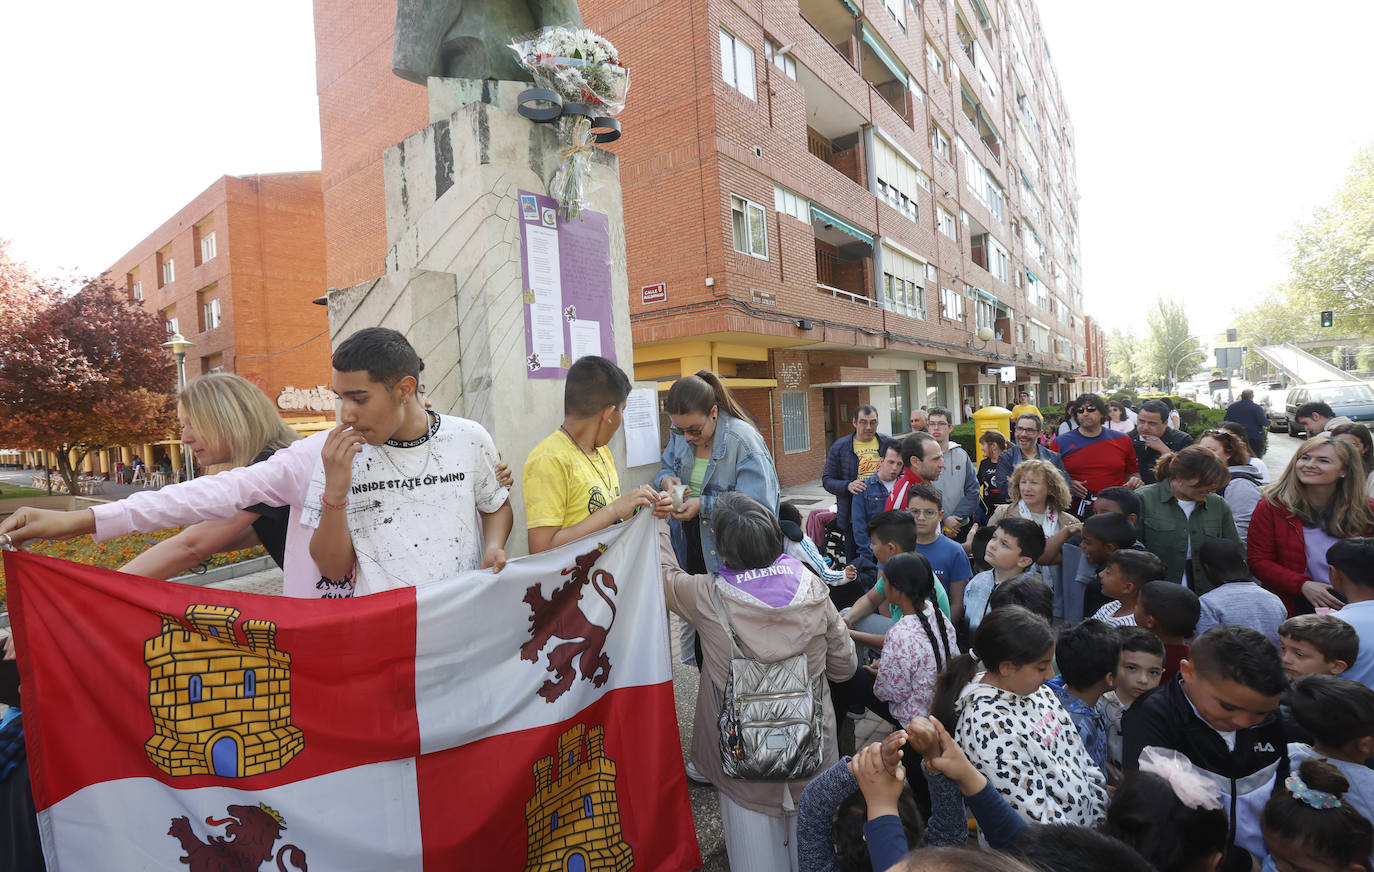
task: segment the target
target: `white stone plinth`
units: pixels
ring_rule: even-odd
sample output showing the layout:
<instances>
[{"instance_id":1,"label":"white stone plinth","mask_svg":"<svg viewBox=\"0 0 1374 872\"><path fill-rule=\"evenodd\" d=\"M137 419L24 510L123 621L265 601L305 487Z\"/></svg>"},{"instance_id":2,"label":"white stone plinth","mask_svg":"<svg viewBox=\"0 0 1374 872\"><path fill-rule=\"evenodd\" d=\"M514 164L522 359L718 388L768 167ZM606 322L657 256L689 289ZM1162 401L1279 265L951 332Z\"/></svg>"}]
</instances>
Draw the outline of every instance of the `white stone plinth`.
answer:
<instances>
[{"instance_id":1,"label":"white stone plinth","mask_svg":"<svg viewBox=\"0 0 1374 872\"><path fill-rule=\"evenodd\" d=\"M526 369L518 190L544 194L561 146L552 125L536 123L517 115L515 97L527 84L430 79L432 124L387 151L384 158L389 249L384 277L329 294L330 342L335 345L358 329L371 326L388 326L406 335L426 363L421 380L436 410L474 419L488 429L518 479L512 502L516 519L507 553L524 554L526 540L520 474L528 451L562 422L564 379L529 379ZM612 330L617 364L633 375L622 203L616 156L598 149L592 156L588 187L591 209L609 216ZM618 434L611 446L620 469L624 471L624 442ZM622 484L645 479L645 469L622 475Z\"/></svg>"}]
</instances>

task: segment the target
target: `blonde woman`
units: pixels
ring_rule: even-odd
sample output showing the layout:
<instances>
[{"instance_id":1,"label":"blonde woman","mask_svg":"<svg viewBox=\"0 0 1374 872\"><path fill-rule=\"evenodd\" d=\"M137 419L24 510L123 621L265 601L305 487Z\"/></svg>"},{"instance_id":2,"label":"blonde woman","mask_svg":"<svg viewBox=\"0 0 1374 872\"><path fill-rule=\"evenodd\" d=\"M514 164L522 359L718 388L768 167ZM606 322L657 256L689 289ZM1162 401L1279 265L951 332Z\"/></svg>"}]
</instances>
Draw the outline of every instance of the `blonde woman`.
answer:
<instances>
[{"instance_id":1,"label":"blonde woman","mask_svg":"<svg viewBox=\"0 0 1374 872\"><path fill-rule=\"evenodd\" d=\"M283 421L267 396L247 379L231 373L211 373L190 381L179 395L177 410L184 449L191 451L200 467L238 467L260 462L301 437ZM122 567L122 571L157 578L167 578L195 567L217 552L262 545L279 566L283 564L289 508L256 504L227 519L201 522L158 544Z\"/></svg>"},{"instance_id":2,"label":"blonde woman","mask_svg":"<svg viewBox=\"0 0 1374 872\"><path fill-rule=\"evenodd\" d=\"M1326 550L1340 539L1369 536L1374 526L1374 516L1367 494L1362 462L1358 451L1348 443L1324 433L1304 441L1278 480L1265 489L1252 515L1246 542L1251 571L1264 587L1281 596L1292 615L1312 612L1317 608L1340 609L1344 603L1331 592Z\"/></svg>"},{"instance_id":3,"label":"blonde woman","mask_svg":"<svg viewBox=\"0 0 1374 872\"><path fill-rule=\"evenodd\" d=\"M1041 558L1042 564L1036 567L1043 580L1055 591L1058 601L1060 589L1060 564L1062 560L1059 547L1080 523L1079 519L1067 512L1071 499L1071 492L1057 468L1047 460L1025 460L1014 468L1008 487L1008 502L998 507L989 520L989 525L995 525L1007 517L1020 517L1035 522L1043 529L1047 542L1046 555ZM1052 542L1055 546L1052 551L1048 548Z\"/></svg>"}]
</instances>

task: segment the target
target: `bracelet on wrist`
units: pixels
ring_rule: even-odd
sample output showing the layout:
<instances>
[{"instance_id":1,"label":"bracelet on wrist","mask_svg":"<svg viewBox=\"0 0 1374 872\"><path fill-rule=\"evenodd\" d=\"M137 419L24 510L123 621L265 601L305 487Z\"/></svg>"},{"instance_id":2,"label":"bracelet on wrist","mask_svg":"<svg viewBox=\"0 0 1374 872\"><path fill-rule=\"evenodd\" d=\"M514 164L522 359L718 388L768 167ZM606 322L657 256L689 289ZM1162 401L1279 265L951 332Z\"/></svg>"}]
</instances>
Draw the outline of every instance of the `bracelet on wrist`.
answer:
<instances>
[{"instance_id":1,"label":"bracelet on wrist","mask_svg":"<svg viewBox=\"0 0 1374 872\"><path fill-rule=\"evenodd\" d=\"M336 504L330 502L321 495L320 501L324 509L328 510L341 511L346 509L348 505L348 500L346 496L342 503Z\"/></svg>"}]
</instances>

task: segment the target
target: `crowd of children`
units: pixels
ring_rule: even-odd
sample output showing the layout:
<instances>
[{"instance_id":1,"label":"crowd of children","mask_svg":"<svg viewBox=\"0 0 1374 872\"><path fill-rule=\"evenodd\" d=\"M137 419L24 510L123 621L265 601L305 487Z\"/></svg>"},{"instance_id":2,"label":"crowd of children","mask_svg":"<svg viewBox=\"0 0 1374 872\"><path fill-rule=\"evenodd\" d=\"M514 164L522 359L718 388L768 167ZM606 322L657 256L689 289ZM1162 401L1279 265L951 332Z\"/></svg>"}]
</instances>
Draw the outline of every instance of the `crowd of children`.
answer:
<instances>
[{"instance_id":1,"label":"crowd of children","mask_svg":"<svg viewBox=\"0 0 1374 872\"><path fill-rule=\"evenodd\" d=\"M1140 545L1139 501L1125 488L1102 493L1091 517L1046 534L1045 523L1010 512L971 532L965 545L974 575L954 584L914 552L917 535L879 560L877 583L845 618L876 659L865 695L897 729L816 777L802 797L798 835L801 870L976 869L1340 872L1374 871L1370 821L1374 806L1374 689L1349 677L1374 640L1340 613L1290 615L1283 601L1260 585L1248 568L1244 547L1224 536L1191 543L1189 559L1212 584L1203 595L1169 578L1164 560ZM1332 587L1352 604L1374 602L1374 539L1352 539L1331 547ZM898 531L937 527L939 493L918 483L909 488L909 514L890 510L869 529L875 543L904 539ZM878 626L865 617L885 604L894 614ZM942 583L950 605L936 605Z\"/></svg>"}]
</instances>

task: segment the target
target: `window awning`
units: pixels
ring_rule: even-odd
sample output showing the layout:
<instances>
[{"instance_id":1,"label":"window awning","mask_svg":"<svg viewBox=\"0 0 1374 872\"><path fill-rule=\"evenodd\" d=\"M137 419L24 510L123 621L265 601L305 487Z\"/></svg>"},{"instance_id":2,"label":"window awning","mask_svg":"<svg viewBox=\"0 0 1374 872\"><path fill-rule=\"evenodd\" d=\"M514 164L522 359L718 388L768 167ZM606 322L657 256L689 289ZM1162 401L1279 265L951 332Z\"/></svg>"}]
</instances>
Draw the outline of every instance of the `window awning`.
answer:
<instances>
[{"instance_id":1,"label":"window awning","mask_svg":"<svg viewBox=\"0 0 1374 872\"><path fill-rule=\"evenodd\" d=\"M1033 282L1039 282L1039 280L1035 274L1031 270L1027 269L1026 272L1028 279Z\"/></svg>"},{"instance_id":2,"label":"window awning","mask_svg":"<svg viewBox=\"0 0 1374 872\"><path fill-rule=\"evenodd\" d=\"M863 26L862 39L872 50L879 60L897 80L905 84L908 79L908 73L896 60L881 40L871 29L866 21Z\"/></svg>"},{"instance_id":3,"label":"window awning","mask_svg":"<svg viewBox=\"0 0 1374 872\"><path fill-rule=\"evenodd\" d=\"M855 17L860 17L861 13L857 6L850 0L840 0L841 4Z\"/></svg>"},{"instance_id":4,"label":"window awning","mask_svg":"<svg viewBox=\"0 0 1374 872\"><path fill-rule=\"evenodd\" d=\"M975 289L978 296L982 299L995 305L1002 305L999 299L994 295L982 289Z\"/></svg>"},{"instance_id":5,"label":"window awning","mask_svg":"<svg viewBox=\"0 0 1374 872\"><path fill-rule=\"evenodd\" d=\"M812 220L819 220L824 223L830 224L857 239L871 246L874 242L874 236L868 233L839 217L811 203Z\"/></svg>"}]
</instances>

